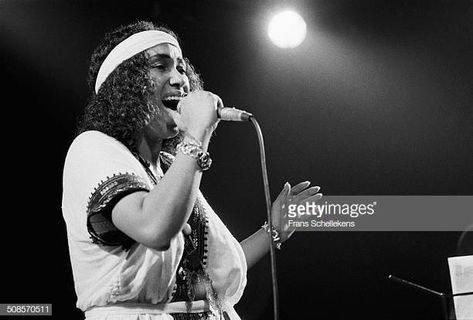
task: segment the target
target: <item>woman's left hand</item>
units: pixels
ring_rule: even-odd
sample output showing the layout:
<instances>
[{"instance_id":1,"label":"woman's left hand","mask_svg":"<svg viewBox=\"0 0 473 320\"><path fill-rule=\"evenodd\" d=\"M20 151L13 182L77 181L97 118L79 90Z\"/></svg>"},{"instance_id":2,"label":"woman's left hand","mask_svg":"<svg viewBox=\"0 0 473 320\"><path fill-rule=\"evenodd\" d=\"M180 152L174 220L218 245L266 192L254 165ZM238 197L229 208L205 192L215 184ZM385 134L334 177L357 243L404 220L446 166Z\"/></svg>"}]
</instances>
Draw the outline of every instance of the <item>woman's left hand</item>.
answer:
<instances>
[{"instance_id":1,"label":"woman's left hand","mask_svg":"<svg viewBox=\"0 0 473 320\"><path fill-rule=\"evenodd\" d=\"M286 220L288 212L288 205L294 205L298 206L307 202L315 202L322 198L322 193L318 193L321 187L317 186L310 187L310 181L303 181L292 187L287 181L282 190L272 205L271 212L272 223L280 238L279 242L284 242L294 234L295 228L288 225Z\"/></svg>"}]
</instances>

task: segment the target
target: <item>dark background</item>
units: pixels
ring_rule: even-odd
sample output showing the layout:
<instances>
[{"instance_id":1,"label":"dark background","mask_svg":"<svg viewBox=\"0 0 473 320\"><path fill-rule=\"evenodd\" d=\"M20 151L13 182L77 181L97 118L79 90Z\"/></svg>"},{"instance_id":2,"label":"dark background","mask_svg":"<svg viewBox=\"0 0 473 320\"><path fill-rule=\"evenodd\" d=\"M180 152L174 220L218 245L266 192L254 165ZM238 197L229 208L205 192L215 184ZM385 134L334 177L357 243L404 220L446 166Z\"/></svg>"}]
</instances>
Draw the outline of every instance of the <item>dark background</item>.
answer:
<instances>
[{"instance_id":1,"label":"dark background","mask_svg":"<svg viewBox=\"0 0 473 320\"><path fill-rule=\"evenodd\" d=\"M0 21L4 164L4 208L2 218L2 275L0 303L52 303L55 317L80 320L81 314L76 308L64 223L61 212L61 180L63 160L75 131L75 122L89 95L86 80L89 57L105 32L138 19L165 23L181 37L183 50L203 76L206 89L219 94L227 105L234 105L254 113L262 128L265 138L271 193L274 198L287 180L293 184L307 179L320 186L325 195L472 195L473 185L473 1L368 0L268 1L66 1L0 0ZM386 275L393 274L440 291L450 291L447 257L471 252L473 248L458 243L460 232L298 232L277 255L281 319L321 318L328 319L441 319L440 301L436 298L389 281ZM212 169L205 174L202 189L211 204L238 239L243 239L258 228L265 219L265 205L256 135L251 124L221 123L210 149L214 162ZM272 302L269 261L267 257L248 272L248 287L237 308L243 319L272 319ZM270 44L265 29L272 11L285 6L299 10L308 24L307 40L295 50L281 50Z\"/></svg>"}]
</instances>

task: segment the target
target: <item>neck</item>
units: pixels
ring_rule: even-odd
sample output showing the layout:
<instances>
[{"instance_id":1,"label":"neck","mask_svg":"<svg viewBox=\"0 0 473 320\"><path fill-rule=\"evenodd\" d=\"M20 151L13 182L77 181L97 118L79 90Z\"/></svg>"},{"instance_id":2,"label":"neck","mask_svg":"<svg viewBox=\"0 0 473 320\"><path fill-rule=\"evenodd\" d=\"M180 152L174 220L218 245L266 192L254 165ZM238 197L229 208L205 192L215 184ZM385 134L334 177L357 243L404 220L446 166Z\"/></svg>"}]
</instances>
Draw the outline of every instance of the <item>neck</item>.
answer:
<instances>
[{"instance_id":1,"label":"neck","mask_svg":"<svg viewBox=\"0 0 473 320\"><path fill-rule=\"evenodd\" d=\"M149 136L145 133L137 143L137 149L141 157L147 161L150 162L153 167L156 167L158 162L159 156L162 146L162 139L157 138L153 138Z\"/></svg>"}]
</instances>

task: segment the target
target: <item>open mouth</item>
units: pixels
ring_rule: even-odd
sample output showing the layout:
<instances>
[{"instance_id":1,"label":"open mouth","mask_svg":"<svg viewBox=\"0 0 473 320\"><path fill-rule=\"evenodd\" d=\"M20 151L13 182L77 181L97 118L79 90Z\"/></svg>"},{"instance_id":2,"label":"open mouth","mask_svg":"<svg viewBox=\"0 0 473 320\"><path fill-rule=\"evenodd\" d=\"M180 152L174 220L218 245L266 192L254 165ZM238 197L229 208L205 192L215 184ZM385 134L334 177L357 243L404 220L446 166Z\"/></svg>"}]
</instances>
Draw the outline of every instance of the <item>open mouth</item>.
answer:
<instances>
[{"instance_id":1,"label":"open mouth","mask_svg":"<svg viewBox=\"0 0 473 320\"><path fill-rule=\"evenodd\" d=\"M162 102L165 107L175 111L177 111L177 107L179 102L181 98L182 97L178 97L173 96L169 97L168 97L162 100Z\"/></svg>"}]
</instances>

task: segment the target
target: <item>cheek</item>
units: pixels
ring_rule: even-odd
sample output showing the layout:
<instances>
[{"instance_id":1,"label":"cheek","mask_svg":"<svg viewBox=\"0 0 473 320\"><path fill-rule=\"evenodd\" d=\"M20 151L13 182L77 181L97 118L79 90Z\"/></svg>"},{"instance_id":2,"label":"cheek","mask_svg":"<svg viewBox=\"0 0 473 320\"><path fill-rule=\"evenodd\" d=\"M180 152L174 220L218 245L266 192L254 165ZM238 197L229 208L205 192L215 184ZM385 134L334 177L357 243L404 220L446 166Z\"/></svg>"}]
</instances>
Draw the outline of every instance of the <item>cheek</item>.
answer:
<instances>
[{"instance_id":1,"label":"cheek","mask_svg":"<svg viewBox=\"0 0 473 320\"><path fill-rule=\"evenodd\" d=\"M174 124L173 118L172 117L170 113L173 112L168 109L161 104L163 103L158 103L158 106L157 111L154 118L152 122L155 127L160 127L165 128L163 127L168 127L171 123Z\"/></svg>"},{"instance_id":2,"label":"cheek","mask_svg":"<svg viewBox=\"0 0 473 320\"><path fill-rule=\"evenodd\" d=\"M164 120L167 119L168 115L166 111L162 105L160 104L162 103L158 103L158 107L155 115L153 119L152 118L152 123L158 125L166 121Z\"/></svg>"},{"instance_id":3,"label":"cheek","mask_svg":"<svg viewBox=\"0 0 473 320\"><path fill-rule=\"evenodd\" d=\"M161 116L157 116L152 120L148 126L148 130L149 129L153 132L160 137L162 137L165 132L167 131L166 128L167 126L165 122Z\"/></svg>"},{"instance_id":4,"label":"cheek","mask_svg":"<svg viewBox=\"0 0 473 320\"><path fill-rule=\"evenodd\" d=\"M190 92L190 82L188 77L186 75L185 79L185 83L183 87L185 92L188 93Z\"/></svg>"},{"instance_id":5,"label":"cheek","mask_svg":"<svg viewBox=\"0 0 473 320\"><path fill-rule=\"evenodd\" d=\"M150 74L152 85L152 89L157 93L161 92L162 87L163 82L164 84L164 80L162 76L156 72L151 71Z\"/></svg>"}]
</instances>

